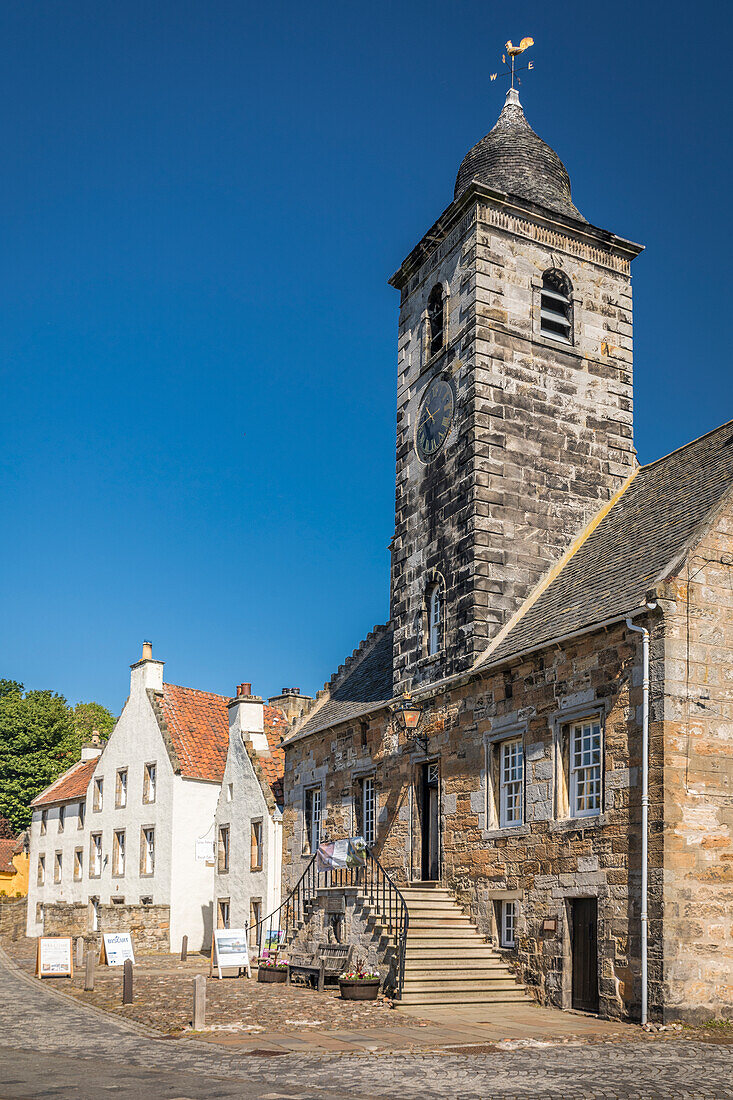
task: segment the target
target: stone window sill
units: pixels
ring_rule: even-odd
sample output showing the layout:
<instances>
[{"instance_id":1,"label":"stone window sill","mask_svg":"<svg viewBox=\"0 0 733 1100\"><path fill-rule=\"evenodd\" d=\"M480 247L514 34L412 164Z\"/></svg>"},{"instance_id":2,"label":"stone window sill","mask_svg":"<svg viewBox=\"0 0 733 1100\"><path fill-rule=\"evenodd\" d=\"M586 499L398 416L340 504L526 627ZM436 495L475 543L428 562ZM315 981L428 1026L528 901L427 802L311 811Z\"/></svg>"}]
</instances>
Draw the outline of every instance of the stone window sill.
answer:
<instances>
[{"instance_id":1,"label":"stone window sill","mask_svg":"<svg viewBox=\"0 0 733 1100\"><path fill-rule=\"evenodd\" d=\"M605 814L592 816L576 818L566 818L549 822L549 833L559 833L573 831L580 831L590 829L595 829L606 825L607 819Z\"/></svg>"},{"instance_id":2,"label":"stone window sill","mask_svg":"<svg viewBox=\"0 0 733 1100\"><path fill-rule=\"evenodd\" d=\"M482 830L482 839L489 840L499 839L507 837L525 837L531 835L531 828L528 823L523 825L519 825L501 828L495 828L486 830Z\"/></svg>"}]
</instances>

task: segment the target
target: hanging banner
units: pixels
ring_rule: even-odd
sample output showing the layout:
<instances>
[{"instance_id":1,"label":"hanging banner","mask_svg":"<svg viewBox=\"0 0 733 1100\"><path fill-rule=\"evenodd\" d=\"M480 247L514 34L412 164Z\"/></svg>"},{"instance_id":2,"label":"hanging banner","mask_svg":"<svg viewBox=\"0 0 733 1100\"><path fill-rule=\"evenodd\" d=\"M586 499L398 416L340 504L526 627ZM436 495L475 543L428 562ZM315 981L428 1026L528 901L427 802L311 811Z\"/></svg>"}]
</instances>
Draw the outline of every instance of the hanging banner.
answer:
<instances>
[{"instance_id":1,"label":"hanging banner","mask_svg":"<svg viewBox=\"0 0 733 1100\"><path fill-rule=\"evenodd\" d=\"M320 844L317 853L317 870L321 872L332 870L340 870L355 867L363 867L366 862L366 845L364 839L359 836Z\"/></svg>"}]
</instances>

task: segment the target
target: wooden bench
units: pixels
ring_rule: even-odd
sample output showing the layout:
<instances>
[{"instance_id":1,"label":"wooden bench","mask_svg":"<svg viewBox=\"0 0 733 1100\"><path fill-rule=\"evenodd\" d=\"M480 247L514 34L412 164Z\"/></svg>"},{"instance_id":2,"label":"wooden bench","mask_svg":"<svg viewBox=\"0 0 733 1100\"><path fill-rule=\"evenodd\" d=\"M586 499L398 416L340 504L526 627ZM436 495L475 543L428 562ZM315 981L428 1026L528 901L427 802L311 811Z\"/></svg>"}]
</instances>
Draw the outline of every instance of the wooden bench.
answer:
<instances>
[{"instance_id":1,"label":"wooden bench","mask_svg":"<svg viewBox=\"0 0 733 1100\"><path fill-rule=\"evenodd\" d=\"M338 978L341 973L350 966L355 946L339 944L322 943L317 945L316 950L312 956L293 956L288 966L287 977L287 983L290 984L293 977L301 977L311 982L318 991L323 991L326 978Z\"/></svg>"}]
</instances>

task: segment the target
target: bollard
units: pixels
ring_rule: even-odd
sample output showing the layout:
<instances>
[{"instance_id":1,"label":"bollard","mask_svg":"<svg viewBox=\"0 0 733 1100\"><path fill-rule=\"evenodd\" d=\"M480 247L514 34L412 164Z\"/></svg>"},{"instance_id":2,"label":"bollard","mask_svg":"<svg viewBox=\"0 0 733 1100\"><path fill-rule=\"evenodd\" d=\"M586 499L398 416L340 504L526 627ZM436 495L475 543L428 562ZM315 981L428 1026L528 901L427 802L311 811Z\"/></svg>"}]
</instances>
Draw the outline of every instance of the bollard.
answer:
<instances>
[{"instance_id":1,"label":"bollard","mask_svg":"<svg viewBox=\"0 0 733 1100\"><path fill-rule=\"evenodd\" d=\"M201 1030L205 1027L206 1007L206 979L204 975L198 975L193 980L193 1030Z\"/></svg>"},{"instance_id":2,"label":"bollard","mask_svg":"<svg viewBox=\"0 0 733 1100\"><path fill-rule=\"evenodd\" d=\"M123 987L122 1004L131 1004L133 1001L133 965L131 960L127 959L124 963L123 968Z\"/></svg>"},{"instance_id":3,"label":"bollard","mask_svg":"<svg viewBox=\"0 0 733 1100\"><path fill-rule=\"evenodd\" d=\"M84 962L84 942L83 937L79 936L76 941L76 954L75 963L76 967L80 969Z\"/></svg>"},{"instance_id":4,"label":"bollard","mask_svg":"<svg viewBox=\"0 0 733 1100\"><path fill-rule=\"evenodd\" d=\"M188 939L187 934L182 937L181 949L181 953L180 957L181 961L186 961L187 957L187 953Z\"/></svg>"},{"instance_id":5,"label":"bollard","mask_svg":"<svg viewBox=\"0 0 733 1100\"><path fill-rule=\"evenodd\" d=\"M95 978L96 952L92 947L86 952L84 987L85 991L93 991Z\"/></svg>"}]
</instances>

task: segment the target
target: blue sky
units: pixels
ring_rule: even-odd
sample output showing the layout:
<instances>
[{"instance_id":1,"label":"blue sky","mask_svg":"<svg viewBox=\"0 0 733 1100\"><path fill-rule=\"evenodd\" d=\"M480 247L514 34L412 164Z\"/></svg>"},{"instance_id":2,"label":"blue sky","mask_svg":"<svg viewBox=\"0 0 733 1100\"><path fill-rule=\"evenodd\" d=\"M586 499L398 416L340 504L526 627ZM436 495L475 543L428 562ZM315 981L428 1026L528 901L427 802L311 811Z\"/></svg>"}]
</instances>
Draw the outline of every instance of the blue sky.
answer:
<instances>
[{"instance_id":1,"label":"blue sky","mask_svg":"<svg viewBox=\"0 0 733 1100\"><path fill-rule=\"evenodd\" d=\"M569 167L575 202L590 221L647 245L634 267L636 443L642 462L660 456L730 417L730 80L715 47L731 37L730 5L445 2L271 3L6 0L0 13L0 221L0 394L0 584L0 674L79 699L96 699L118 712L127 694L129 665L149 637L170 681L229 694L242 679L267 696L290 684L314 692L388 609L388 544L393 528L394 422L397 298L386 279L450 201L457 166L468 148L494 125L505 87L489 81L506 39L533 35L535 68L520 89L528 120Z\"/></svg>"}]
</instances>

